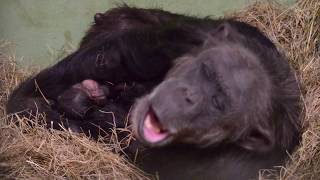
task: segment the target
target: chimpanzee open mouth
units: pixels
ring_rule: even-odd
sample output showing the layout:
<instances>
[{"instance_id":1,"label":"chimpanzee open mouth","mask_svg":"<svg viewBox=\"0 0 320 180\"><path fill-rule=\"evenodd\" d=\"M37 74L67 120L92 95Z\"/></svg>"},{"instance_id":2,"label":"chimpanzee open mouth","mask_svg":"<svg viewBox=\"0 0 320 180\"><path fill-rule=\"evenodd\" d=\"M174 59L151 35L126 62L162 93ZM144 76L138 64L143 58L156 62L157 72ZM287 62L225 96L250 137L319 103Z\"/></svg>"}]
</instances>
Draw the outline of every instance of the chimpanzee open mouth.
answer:
<instances>
[{"instance_id":1,"label":"chimpanzee open mouth","mask_svg":"<svg viewBox=\"0 0 320 180\"><path fill-rule=\"evenodd\" d=\"M143 120L140 121L139 133L141 138L148 144L149 144L153 146L160 146L165 144L170 141L173 134L170 131L170 130L163 125L155 112L152 107L151 105L146 113Z\"/></svg>"}]
</instances>

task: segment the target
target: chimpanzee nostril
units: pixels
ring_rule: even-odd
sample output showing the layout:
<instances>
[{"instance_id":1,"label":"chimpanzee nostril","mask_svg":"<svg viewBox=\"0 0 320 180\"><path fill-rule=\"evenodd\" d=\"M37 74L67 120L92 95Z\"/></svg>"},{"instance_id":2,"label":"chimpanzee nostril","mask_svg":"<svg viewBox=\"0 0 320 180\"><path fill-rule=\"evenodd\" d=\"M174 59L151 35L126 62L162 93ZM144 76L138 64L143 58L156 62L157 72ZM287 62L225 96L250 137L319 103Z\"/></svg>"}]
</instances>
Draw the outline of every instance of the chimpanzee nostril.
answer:
<instances>
[{"instance_id":1,"label":"chimpanzee nostril","mask_svg":"<svg viewBox=\"0 0 320 180\"><path fill-rule=\"evenodd\" d=\"M190 89L186 87L181 87L180 90L180 94L181 92L180 96L183 98L181 99L185 101L187 105L194 105L196 102L195 103L196 99L192 96L194 96Z\"/></svg>"},{"instance_id":2,"label":"chimpanzee nostril","mask_svg":"<svg viewBox=\"0 0 320 180\"><path fill-rule=\"evenodd\" d=\"M188 104L193 105L194 103L194 102L191 98L187 97L186 96L185 100Z\"/></svg>"}]
</instances>

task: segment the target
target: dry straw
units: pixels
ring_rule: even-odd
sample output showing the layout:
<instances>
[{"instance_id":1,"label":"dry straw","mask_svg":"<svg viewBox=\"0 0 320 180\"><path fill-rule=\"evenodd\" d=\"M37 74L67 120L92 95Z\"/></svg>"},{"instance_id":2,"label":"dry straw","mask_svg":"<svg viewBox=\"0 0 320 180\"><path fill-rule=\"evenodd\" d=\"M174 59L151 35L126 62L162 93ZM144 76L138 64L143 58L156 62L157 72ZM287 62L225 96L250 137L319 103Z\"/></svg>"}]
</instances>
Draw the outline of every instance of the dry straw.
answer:
<instances>
[{"instance_id":1,"label":"dry straw","mask_svg":"<svg viewBox=\"0 0 320 180\"><path fill-rule=\"evenodd\" d=\"M32 129L27 123L28 119L22 119L17 117L20 123L20 128L11 122L11 117L6 117L4 105L9 93L21 80L30 75L17 69L15 53L10 50L10 42L0 42L0 179L6 178L33 179L122 179L148 179L145 175L123 157L113 152L119 150L118 144L113 141L108 143L95 142L84 136L75 135L68 131L62 131L48 130L35 122ZM287 163L285 167L280 167L280 175L275 175L274 171L262 170L260 179L268 179L273 178L286 180L290 179L319 179L320 175L320 0L301 0L289 7L283 7L275 2L265 1L255 3L244 10L231 14L238 19L254 25L261 29L278 47L288 57L290 62L297 72L297 76L300 80L303 94L303 103L305 111L303 118L304 131L300 145ZM44 119L40 114L38 120Z\"/></svg>"},{"instance_id":2,"label":"dry straw","mask_svg":"<svg viewBox=\"0 0 320 180\"><path fill-rule=\"evenodd\" d=\"M268 35L281 51L286 54L290 62L297 72L297 76L300 80L303 94L303 101L305 110L305 114L303 122L304 132L302 136L302 141L300 146L292 156L292 161L288 162L286 166L281 168L281 174L279 179L319 179L320 175L320 0L301 0L289 8L284 8L273 2L261 3L257 3L242 12L235 13L235 16L239 19L254 25L258 27Z\"/></svg>"}]
</instances>

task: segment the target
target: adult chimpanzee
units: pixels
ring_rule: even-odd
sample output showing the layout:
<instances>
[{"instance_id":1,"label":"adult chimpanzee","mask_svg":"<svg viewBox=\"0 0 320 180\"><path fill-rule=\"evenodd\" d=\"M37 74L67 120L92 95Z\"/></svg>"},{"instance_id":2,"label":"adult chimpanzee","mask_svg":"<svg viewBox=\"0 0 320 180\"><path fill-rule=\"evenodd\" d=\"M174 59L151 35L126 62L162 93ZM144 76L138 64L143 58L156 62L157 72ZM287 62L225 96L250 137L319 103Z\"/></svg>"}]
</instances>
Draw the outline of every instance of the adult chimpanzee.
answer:
<instances>
[{"instance_id":1,"label":"adult chimpanzee","mask_svg":"<svg viewBox=\"0 0 320 180\"><path fill-rule=\"evenodd\" d=\"M160 179L249 179L257 178L259 169L265 169L277 165L282 165L288 153L294 148L298 141L299 120L299 91L294 75L283 57L273 50L239 33L229 24L224 24L223 30L212 34L208 39L208 43L197 52L182 56L175 60L176 64L170 70L163 81L152 90L153 91L136 101L132 112L131 119L135 136L146 145L152 147L143 152L138 162L147 172L159 174Z\"/></svg>"},{"instance_id":2,"label":"adult chimpanzee","mask_svg":"<svg viewBox=\"0 0 320 180\"><path fill-rule=\"evenodd\" d=\"M139 156L137 163L147 172L159 174L160 179L248 179L257 177L260 169L282 164L287 156L287 151L292 151L299 139L299 100L300 96L296 79L285 58L265 36L255 28L247 24L229 19L214 20L197 18L174 14L160 10L152 10L123 7L110 10L103 14L96 14L94 24L83 39L79 49L65 59L24 82L12 93L7 108L10 113L26 110L25 113L46 112L48 122L52 121L56 129L60 119L59 108L68 114L73 109L58 104L77 102L75 98L68 99L68 92L75 90L84 99L91 100L88 105L79 101L86 108L98 104L92 96L85 82L90 81L98 87L108 81L115 84L102 93L106 99L102 107L86 112L84 118L72 118L69 125L91 130L93 127L85 127L91 122L95 123L97 119L108 123L112 122L109 116L100 112L101 109L115 112L115 116L121 119L133 103L134 107L130 116L134 133L139 141L147 146ZM121 88L124 84L130 84L128 91ZM122 89L116 97L112 93ZM103 129L110 126L100 125Z\"/></svg>"}]
</instances>

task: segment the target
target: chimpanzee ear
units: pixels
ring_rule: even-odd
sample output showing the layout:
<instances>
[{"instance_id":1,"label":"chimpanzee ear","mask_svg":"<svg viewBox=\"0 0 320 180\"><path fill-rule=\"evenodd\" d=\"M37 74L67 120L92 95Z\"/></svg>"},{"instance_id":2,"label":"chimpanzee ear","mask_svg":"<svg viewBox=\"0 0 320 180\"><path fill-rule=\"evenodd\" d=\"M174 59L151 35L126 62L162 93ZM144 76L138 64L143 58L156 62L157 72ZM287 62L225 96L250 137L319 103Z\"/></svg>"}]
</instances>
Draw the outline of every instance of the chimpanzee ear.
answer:
<instances>
[{"instance_id":1,"label":"chimpanzee ear","mask_svg":"<svg viewBox=\"0 0 320 180\"><path fill-rule=\"evenodd\" d=\"M231 25L232 24L230 24L226 22L227 23L224 23L218 26L216 30L215 35L218 35L218 37L223 38L229 37L232 32L234 31Z\"/></svg>"},{"instance_id":2,"label":"chimpanzee ear","mask_svg":"<svg viewBox=\"0 0 320 180\"><path fill-rule=\"evenodd\" d=\"M210 33L211 37L210 36L209 40L205 41L204 46L205 47L214 45L218 45L219 44L221 40L232 39L233 36L237 34L238 34L235 29L234 29L230 23L226 22L219 25ZM212 38L216 40L214 40L210 39Z\"/></svg>"},{"instance_id":3,"label":"chimpanzee ear","mask_svg":"<svg viewBox=\"0 0 320 180\"><path fill-rule=\"evenodd\" d=\"M94 16L94 18L95 24L99 24L97 25L102 24L102 19L104 16L104 14L102 13L96 13Z\"/></svg>"},{"instance_id":4,"label":"chimpanzee ear","mask_svg":"<svg viewBox=\"0 0 320 180\"><path fill-rule=\"evenodd\" d=\"M248 134L239 141L238 144L239 145L245 149L252 151L261 152L266 152L270 150L274 147L275 141L274 131L270 128L262 127L261 126L251 130L249 134Z\"/></svg>"}]
</instances>

